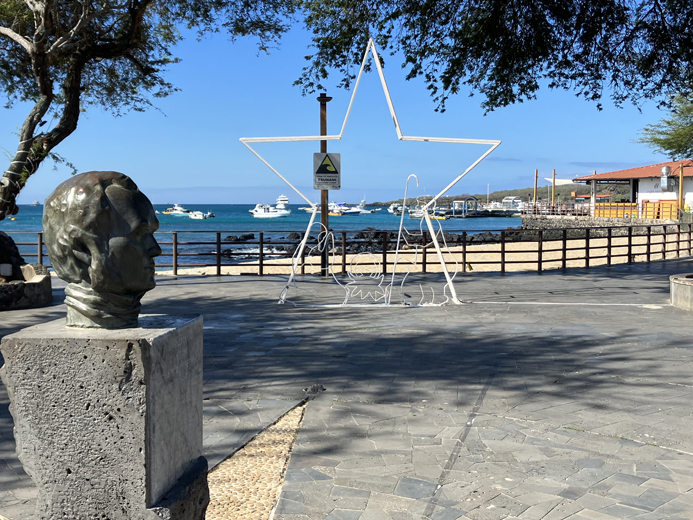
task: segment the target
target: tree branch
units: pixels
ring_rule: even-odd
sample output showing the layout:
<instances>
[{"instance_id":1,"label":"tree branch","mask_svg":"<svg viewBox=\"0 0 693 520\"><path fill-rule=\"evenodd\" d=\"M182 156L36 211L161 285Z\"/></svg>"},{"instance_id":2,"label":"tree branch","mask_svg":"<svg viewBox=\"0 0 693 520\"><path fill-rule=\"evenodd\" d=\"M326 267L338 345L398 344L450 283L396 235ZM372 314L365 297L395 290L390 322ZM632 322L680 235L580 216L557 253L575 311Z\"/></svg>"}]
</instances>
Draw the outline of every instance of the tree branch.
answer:
<instances>
[{"instance_id":1,"label":"tree branch","mask_svg":"<svg viewBox=\"0 0 693 520\"><path fill-rule=\"evenodd\" d=\"M131 62L140 72L143 76L147 76L159 72L156 68L146 65L142 63L130 53L128 52L122 55Z\"/></svg>"},{"instance_id":2,"label":"tree branch","mask_svg":"<svg viewBox=\"0 0 693 520\"><path fill-rule=\"evenodd\" d=\"M4 35L8 37L20 45L30 54L34 53L35 48L31 41L8 28L0 27L0 35Z\"/></svg>"},{"instance_id":3,"label":"tree branch","mask_svg":"<svg viewBox=\"0 0 693 520\"><path fill-rule=\"evenodd\" d=\"M89 22L93 17L89 8L88 2L80 1L82 8L82 12L79 19L73 28L55 41L47 51L48 55L64 46Z\"/></svg>"}]
</instances>

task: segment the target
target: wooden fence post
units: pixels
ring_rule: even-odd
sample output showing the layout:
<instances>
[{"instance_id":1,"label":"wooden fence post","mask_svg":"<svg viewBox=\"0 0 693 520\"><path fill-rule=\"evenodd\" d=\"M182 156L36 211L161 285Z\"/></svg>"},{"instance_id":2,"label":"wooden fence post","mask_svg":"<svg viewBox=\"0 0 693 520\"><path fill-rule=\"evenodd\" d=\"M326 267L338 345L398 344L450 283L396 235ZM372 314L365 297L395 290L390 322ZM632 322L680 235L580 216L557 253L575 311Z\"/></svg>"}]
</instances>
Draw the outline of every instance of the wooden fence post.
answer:
<instances>
[{"instance_id":1,"label":"wooden fence post","mask_svg":"<svg viewBox=\"0 0 693 520\"><path fill-rule=\"evenodd\" d=\"M681 227L680 223L678 223L676 229L676 258L680 258L681 242Z\"/></svg>"},{"instance_id":2,"label":"wooden fence post","mask_svg":"<svg viewBox=\"0 0 693 520\"><path fill-rule=\"evenodd\" d=\"M585 232L585 267L588 268L590 267L590 229L586 227Z\"/></svg>"},{"instance_id":3,"label":"wooden fence post","mask_svg":"<svg viewBox=\"0 0 693 520\"><path fill-rule=\"evenodd\" d=\"M178 254L177 232L173 232L172 235L172 239L173 245L172 243L173 253L173 275L177 277L178 255Z\"/></svg>"},{"instance_id":4,"label":"wooden fence post","mask_svg":"<svg viewBox=\"0 0 693 520\"><path fill-rule=\"evenodd\" d=\"M38 248L37 255L38 256L37 261L38 264L43 265L43 234L42 232L38 232L37 240L37 244Z\"/></svg>"},{"instance_id":5,"label":"wooden fence post","mask_svg":"<svg viewBox=\"0 0 693 520\"><path fill-rule=\"evenodd\" d=\"M627 243L628 247L627 252L627 263L632 263L632 242L633 230L632 226L628 226L628 239Z\"/></svg>"},{"instance_id":6,"label":"wooden fence post","mask_svg":"<svg viewBox=\"0 0 693 520\"><path fill-rule=\"evenodd\" d=\"M649 263L651 260L651 226L647 226L646 245L646 261Z\"/></svg>"},{"instance_id":7,"label":"wooden fence post","mask_svg":"<svg viewBox=\"0 0 693 520\"><path fill-rule=\"evenodd\" d=\"M543 268L543 230L539 230L538 243L538 272L541 273Z\"/></svg>"},{"instance_id":8,"label":"wooden fence post","mask_svg":"<svg viewBox=\"0 0 693 520\"><path fill-rule=\"evenodd\" d=\"M422 273L427 273L427 250L426 246L427 236L426 237L427 232L423 230L422 235L422 245L423 249L422 254Z\"/></svg>"},{"instance_id":9,"label":"wooden fence post","mask_svg":"<svg viewBox=\"0 0 693 520\"><path fill-rule=\"evenodd\" d=\"M383 232L382 247L382 274L385 275L387 274L387 252L389 241L389 232L385 231Z\"/></svg>"},{"instance_id":10,"label":"wooden fence post","mask_svg":"<svg viewBox=\"0 0 693 520\"><path fill-rule=\"evenodd\" d=\"M566 269L567 267L567 230L563 228L562 233L562 269Z\"/></svg>"},{"instance_id":11,"label":"wooden fence post","mask_svg":"<svg viewBox=\"0 0 693 520\"><path fill-rule=\"evenodd\" d=\"M305 259L306 249L305 246L301 252L301 274L304 275L305 273ZM307 233L301 233L301 241L304 239Z\"/></svg>"},{"instance_id":12,"label":"wooden fence post","mask_svg":"<svg viewBox=\"0 0 693 520\"><path fill-rule=\"evenodd\" d=\"M216 236L216 275L219 276L221 275L221 233L217 231Z\"/></svg>"},{"instance_id":13,"label":"wooden fence post","mask_svg":"<svg viewBox=\"0 0 693 520\"><path fill-rule=\"evenodd\" d=\"M607 265L611 267L612 249L612 228L610 227L608 228L607 241Z\"/></svg>"},{"instance_id":14,"label":"wooden fence post","mask_svg":"<svg viewBox=\"0 0 693 520\"><path fill-rule=\"evenodd\" d=\"M259 232L259 247L258 270L258 274L263 276L264 272L264 232Z\"/></svg>"},{"instance_id":15,"label":"wooden fence post","mask_svg":"<svg viewBox=\"0 0 693 520\"><path fill-rule=\"evenodd\" d=\"M506 261L505 254L505 231L501 231L500 237L501 239L501 273L504 274L505 272L505 259Z\"/></svg>"},{"instance_id":16,"label":"wooden fence post","mask_svg":"<svg viewBox=\"0 0 693 520\"><path fill-rule=\"evenodd\" d=\"M463 268L463 272L466 272L467 260L467 233L465 230L462 235L463 242L462 245L462 254Z\"/></svg>"},{"instance_id":17,"label":"wooden fence post","mask_svg":"<svg viewBox=\"0 0 693 520\"><path fill-rule=\"evenodd\" d=\"M342 233L342 275L346 274L347 271L346 266L347 259L346 250L347 246L346 237L347 233L344 231L340 233Z\"/></svg>"}]
</instances>

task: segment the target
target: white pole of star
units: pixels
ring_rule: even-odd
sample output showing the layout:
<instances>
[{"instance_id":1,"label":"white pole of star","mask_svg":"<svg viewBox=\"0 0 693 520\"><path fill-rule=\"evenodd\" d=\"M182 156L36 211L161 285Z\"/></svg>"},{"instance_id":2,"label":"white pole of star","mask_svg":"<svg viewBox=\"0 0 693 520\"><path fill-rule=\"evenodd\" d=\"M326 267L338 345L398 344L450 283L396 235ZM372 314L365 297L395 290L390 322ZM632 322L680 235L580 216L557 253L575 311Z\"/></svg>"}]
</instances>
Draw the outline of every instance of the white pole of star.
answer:
<instances>
[{"instance_id":1,"label":"white pole of star","mask_svg":"<svg viewBox=\"0 0 693 520\"><path fill-rule=\"evenodd\" d=\"M319 136L258 137L250 138L240 138L241 142L296 193L317 211L317 206L253 148L250 144L259 143L288 142L319 141L328 141L341 140L345 131L350 114L369 55L372 54L395 128L398 140L403 141L411 141L462 144L473 144L488 145L490 148L453 180L424 206L424 214L427 226L431 233L435 248L449 286L453 303L461 303L458 299L438 241L431 222L428 209L501 144L501 140L436 137L424 137L403 135L386 81L374 41L370 39L366 48L359 73L356 80L348 108L339 134L335 135ZM309 228L305 235L300 247L304 247L309 235Z\"/></svg>"}]
</instances>

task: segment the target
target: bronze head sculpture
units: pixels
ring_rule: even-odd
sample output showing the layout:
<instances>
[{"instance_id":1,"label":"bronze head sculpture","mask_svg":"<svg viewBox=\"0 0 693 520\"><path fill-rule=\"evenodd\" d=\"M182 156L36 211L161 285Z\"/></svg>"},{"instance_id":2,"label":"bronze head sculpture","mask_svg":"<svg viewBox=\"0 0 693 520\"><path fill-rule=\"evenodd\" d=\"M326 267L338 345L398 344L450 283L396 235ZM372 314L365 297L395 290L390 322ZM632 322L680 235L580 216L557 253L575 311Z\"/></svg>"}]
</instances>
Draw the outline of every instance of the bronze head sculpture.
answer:
<instances>
[{"instance_id":1,"label":"bronze head sculpture","mask_svg":"<svg viewBox=\"0 0 693 520\"><path fill-rule=\"evenodd\" d=\"M75 176L59 185L45 201L43 220L46 247L55 273L69 284L66 289L67 325L77 327L117 329L137 326L141 298L156 285L154 277L154 258L162 253L153 235L159 226L152 204L128 176L117 172L87 172Z\"/></svg>"}]
</instances>

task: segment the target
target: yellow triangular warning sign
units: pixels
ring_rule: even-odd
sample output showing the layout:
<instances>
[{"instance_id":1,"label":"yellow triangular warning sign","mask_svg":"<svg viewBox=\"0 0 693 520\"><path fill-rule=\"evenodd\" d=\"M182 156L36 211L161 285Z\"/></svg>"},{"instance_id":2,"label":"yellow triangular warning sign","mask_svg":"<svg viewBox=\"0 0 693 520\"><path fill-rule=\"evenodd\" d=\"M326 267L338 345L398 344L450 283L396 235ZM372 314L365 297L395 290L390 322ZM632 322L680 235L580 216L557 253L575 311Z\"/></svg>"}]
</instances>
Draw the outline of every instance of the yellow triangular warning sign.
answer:
<instances>
[{"instance_id":1,"label":"yellow triangular warning sign","mask_svg":"<svg viewBox=\"0 0 693 520\"><path fill-rule=\"evenodd\" d=\"M329 156L330 155L326 155L324 159L319 166L316 173L320 174L331 173L338 173L336 169Z\"/></svg>"}]
</instances>

